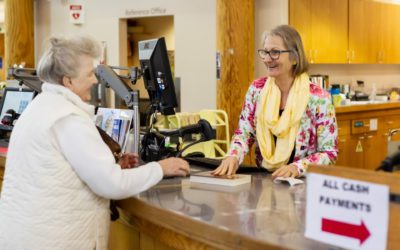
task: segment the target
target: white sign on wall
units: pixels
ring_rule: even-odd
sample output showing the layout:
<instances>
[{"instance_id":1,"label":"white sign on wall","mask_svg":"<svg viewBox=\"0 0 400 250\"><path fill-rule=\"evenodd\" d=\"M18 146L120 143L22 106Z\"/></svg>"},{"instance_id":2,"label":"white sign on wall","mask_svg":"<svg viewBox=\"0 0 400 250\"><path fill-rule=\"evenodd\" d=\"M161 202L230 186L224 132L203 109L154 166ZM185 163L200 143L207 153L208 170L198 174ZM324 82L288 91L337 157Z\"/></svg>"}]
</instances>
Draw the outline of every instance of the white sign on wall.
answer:
<instances>
[{"instance_id":1,"label":"white sign on wall","mask_svg":"<svg viewBox=\"0 0 400 250\"><path fill-rule=\"evenodd\" d=\"M81 4L70 4L69 7L69 19L71 23L76 24L83 24L84 22L84 6Z\"/></svg>"},{"instance_id":2,"label":"white sign on wall","mask_svg":"<svg viewBox=\"0 0 400 250\"><path fill-rule=\"evenodd\" d=\"M373 250L386 249L387 234L388 228L389 194L389 190L388 186L319 174L313 173L307 174L307 197L306 220L306 229L305 236L309 238L345 248L354 249L369 249Z\"/></svg>"}]
</instances>

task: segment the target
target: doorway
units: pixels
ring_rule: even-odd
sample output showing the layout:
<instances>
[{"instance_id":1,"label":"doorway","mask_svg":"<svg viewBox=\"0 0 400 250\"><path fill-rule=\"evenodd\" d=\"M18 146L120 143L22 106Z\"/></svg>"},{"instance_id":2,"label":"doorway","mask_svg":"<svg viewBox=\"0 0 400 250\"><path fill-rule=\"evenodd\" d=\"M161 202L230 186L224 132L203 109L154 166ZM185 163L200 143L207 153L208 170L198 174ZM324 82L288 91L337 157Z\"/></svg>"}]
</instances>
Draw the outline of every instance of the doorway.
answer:
<instances>
[{"instance_id":1,"label":"doorway","mask_svg":"<svg viewBox=\"0 0 400 250\"><path fill-rule=\"evenodd\" d=\"M171 66L172 75L174 79L174 53L175 49L174 26L174 16L158 16L156 17L146 17L127 19L127 49L126 58L128 67L140 66L138 55L138 42L140 41L162 37L164 36L168 52L169 61ZM144 100L148 99L148 94L144 86L143 79L139 79L135 86L131 86L135 89L139 89L140 93L140 98Z\"/></svg>"}]
</instances>

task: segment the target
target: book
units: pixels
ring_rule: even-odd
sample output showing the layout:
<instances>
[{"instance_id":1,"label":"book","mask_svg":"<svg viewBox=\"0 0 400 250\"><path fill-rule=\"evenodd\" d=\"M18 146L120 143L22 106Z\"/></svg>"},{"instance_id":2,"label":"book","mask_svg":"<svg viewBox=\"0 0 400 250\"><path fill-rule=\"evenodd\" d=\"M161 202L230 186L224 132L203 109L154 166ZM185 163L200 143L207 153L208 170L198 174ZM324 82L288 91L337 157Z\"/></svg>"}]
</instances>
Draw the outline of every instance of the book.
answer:
<instances>
[{"instance_id":1,"label":"book","mask_svg":"<svg viewBox=\"0 0 400 250\"><path fill-rule=\"evenodd\" d=\"M252 182L251 181L251 175L239 174L232 175L228 176L229 175L216 176L211 174L211 171L204 171L206 172L202 172L191 174L189 181L195 183L200 183L216 185L231 186L236 186L244 184Z\"/></svg>"},{"instance_id":2,"label":"book","mask_svg":"<svg viewBox=\"0 0 400 250\"><path fill-rule=\"evenodd\" d=\"M247 191L251 190L251 182L235 186L231 186L219 185L202 183L192 182L188 181L190 182L189 188L193 190L209 191L216 192L236 193L239 192Z\"/></svg>"}]
</instances>

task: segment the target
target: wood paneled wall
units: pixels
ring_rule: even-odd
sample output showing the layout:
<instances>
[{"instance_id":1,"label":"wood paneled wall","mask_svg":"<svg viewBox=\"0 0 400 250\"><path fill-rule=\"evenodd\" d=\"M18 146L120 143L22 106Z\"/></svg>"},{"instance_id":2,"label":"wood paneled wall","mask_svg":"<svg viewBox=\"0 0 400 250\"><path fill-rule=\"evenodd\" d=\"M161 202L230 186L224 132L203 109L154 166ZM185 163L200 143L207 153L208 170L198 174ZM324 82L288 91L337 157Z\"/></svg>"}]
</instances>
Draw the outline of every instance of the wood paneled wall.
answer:
<instances>
[{"instance_id":1,"label":"wood paneled wall","mask_svg":"<svg viewBox=\"0 0 400 250\"><path fill-rule=\"evenodd\" d=\"M26 63L25 67L34 68L34 19L33 0L5 0L5 61L3 67L7 68L15 64Z\"/></svg>"},{"instance_id":2,"label":"wood paneled wall","mask_svg":"<svg viewBox=\"0 0 400 250\"><path fill-rule=\"evenodd\" d=\"M2 67L0 69L0 82L5 80L5 66L4 68L5 62L5 51L4 38L4 34L2 33L0 33L0 55L2 62Z\"/></svg>"},{"instance_id":3,"label":"wood paneled wall","mask_svg":"<svg viewBox=\"0 0 400 250\"><path fill-rule=\"evenodd\" d=\"M255 53L254 44L254 0L217 0L217 51L221 56L221 69L220 78L217 82L217 108L225 110L229 118L230 134L232 135L237 126L240 113L244 100L245 95L250 83L254 78L254 57Z\"/></svg>"}]
</instances>

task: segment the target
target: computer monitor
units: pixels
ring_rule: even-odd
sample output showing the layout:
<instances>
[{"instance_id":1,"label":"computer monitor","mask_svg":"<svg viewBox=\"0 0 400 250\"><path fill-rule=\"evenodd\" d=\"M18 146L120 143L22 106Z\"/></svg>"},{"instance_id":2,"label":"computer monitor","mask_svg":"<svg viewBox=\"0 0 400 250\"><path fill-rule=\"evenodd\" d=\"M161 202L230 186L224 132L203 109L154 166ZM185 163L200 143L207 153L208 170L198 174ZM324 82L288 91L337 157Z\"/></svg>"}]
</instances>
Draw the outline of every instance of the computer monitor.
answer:
<instances>
[{"instance_id":1,"label":"computer monitor","mask_svg":"<svg viewBox=\"0 0 400 250\"><path fill-rule=\"evenodd\" d=\"M139 59L143 76L145 87L148 92L151 103L154 111L158 111L165 115L171 115L175 114L174 108L178 106L172 75L165 42L165 40L162 36L162 38L140 41L138 45L139 49Z\"/></svg>"},{"instance_id":2,"label":"computer monitor","mask_svg":"<svg viewBox=\"0 0 400 250\"><path fill-rule=\"evenodd\" d=\"M13 125L13 121L24 111L27 106L33 99L35 95L34 91L30 89L22 88L7 87L4 91L3 98L2 96L0 107L0 120L2 124L9 125ZM13 114L12 118L9 114Z\"/></svg>"}]
</instances>

